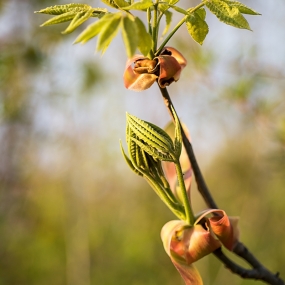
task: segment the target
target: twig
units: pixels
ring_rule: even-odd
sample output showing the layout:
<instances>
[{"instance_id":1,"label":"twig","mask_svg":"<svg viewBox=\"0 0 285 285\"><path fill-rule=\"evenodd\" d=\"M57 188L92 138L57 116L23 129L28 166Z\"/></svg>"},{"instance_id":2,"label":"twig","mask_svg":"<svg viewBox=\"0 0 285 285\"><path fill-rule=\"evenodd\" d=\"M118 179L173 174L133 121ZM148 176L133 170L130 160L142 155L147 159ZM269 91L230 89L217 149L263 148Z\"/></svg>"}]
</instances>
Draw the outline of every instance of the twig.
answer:
<instances>
[{"instance_id":1,"label":"twig","mask_svg":"<svg viewBox=\"0 0 285 285\"><path fill-rule=\"evenodd\" d=\"M243 278L261 280L269 284L276 285L285 285L284 281L279 277L279 273L274 274L264 267L244 245L240 242L238 242L235 247L233 251L236 255L248 262L252 269L247 269L242 267L231 260L223 253L220 248L212 253L232 272L238 275ZM184 131L181 125L181 130L183 139L183 143L191 164L195 177L199 191L209 208L219 209L213 198L206 184L196 159L192 146L190 142L187 138ZM167 89L159 87L165 104L173 120L174 120L173 110L175 110Z\"/></svg>"}]
</instances>

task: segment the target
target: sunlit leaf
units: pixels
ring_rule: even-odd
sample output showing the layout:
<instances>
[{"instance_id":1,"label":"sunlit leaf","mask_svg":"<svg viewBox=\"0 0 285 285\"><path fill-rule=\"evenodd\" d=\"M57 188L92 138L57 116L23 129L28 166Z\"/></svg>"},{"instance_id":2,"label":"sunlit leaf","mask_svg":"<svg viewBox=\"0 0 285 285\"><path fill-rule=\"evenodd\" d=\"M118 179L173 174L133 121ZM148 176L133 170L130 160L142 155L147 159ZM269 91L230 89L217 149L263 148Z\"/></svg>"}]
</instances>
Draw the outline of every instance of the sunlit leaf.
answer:
<instances>
[{"instance_id":1,"label":"sunlit leaf","mask_svg":"<svg viewBox=\"0 0 285 285\"><path fill-rule=\"evenodd\" d=\"M114 1L118 7L122 8L126 7L130 5L130 3L125 1L126 0L114 0Z\"/></svg>"},{"instance_id":2,"label":"sunlit leaf","mask_svg":"<svg viewBox=\"0 0 285 285\"><path fill-rule=\"evenodd\" d=\"M76 38L75 43L80 43L78 42L85 43L91 39L92 38L98 35L106 24L112 19L113 15L114 14L109 13L107 14L106 14L99 20L95 22L90 25Z\"/></svg>"},{"instance_id":3,"label":"sunlit leaf","mask_svg":"<svg viewBox=\"0 0 285 285\"><path fill-rule=\"evenodd\" d=\"M150 51L152 47L152 39L151 35L147 32L145 27L142 21L137 17L135 17L135 24L136 22L139 37L138 38L138 47L141 53L145 56L147 56Z\"/></svg>"},{"instance_id":4,"label":"sunlit leaf","mask_svg":"<svg viewBox=\"0 0 285 285\"><path fill-rule=\"evenodd\" d=\"M65 34L70 33L76 29L79 26L91 17L93 12L91 8L90 10L77 13L76 15L70 23L69 25L64 32L61 33Z\"/></svg>"},{"instance_id":5,"label":"sunlit leaf","mask_svg":"<svg viewBox=\"0 0 285 285\"><path fill-rule=\"evenodd\" d=\"M102 2L109 6L117 9L118 7L116 3L112 0L102 0Z\"/></svg>"},{"instance_id":6,"label":"sunlit leaf","mask_svg":"<svg viewBox=\"0 0 285 285\"><path fill-rule=\"evenodd\" d=\"M222 1L226 2L229 6L233 7L237 7L238 8L240 13L244 14L255 15L261 15L261 14L248 7L242 3L238 2L238 1L222 0Z\"/></svg>"},{"instance_id":7,"label":"sunlit leaf","mask_svg":"<svg viewBox=\"0 0 285 285\"><path fill-rule=\"evenodd\" d=\"M121 13L117 13L115 14L110 14L112 15L111 19L105 23L100 32L97 44L97 51L102 51L102 55L104 53L113 39L116 35L118 31L120 24L119 26L121 19L122 15Z\"/></svg>"},{"instance_id":8,"label":"sunlit leaf","mask_svg":"<svg viewBox=\"0 0 285 285\"><path fill-rule=\"evenodd\" d=\"M236 7L232 7L230 6L225 2L221 0L213 0L205 2L207 7L218 19L226 24L233 26L237 28L246 29L250 30L250 27L247 21L239 11L240 10Z\"/></svg>"},{"instance_id":9,"label":"sunlit leaf","mask_svg":"<svg viewBox=\"0 0 285 285\"><path fill-rule=\"evenodd\" d=\"M194 40L201 45L203 44L203 42L207 35L209 30L208 26L205 20L203 20L197 12L193 12L192 14L187 17L186 22L187 29L189 33Z\"/></svg>"},{"instance_id":10,"label":"sunlit leaf","mask_svg":"<svg viewBox=\"0 0 285 285\"><path fill-rule=\"evenodd\" d=\"M57 24L69 21L73 19L76 15L76 12L70 11L56 16L48 20L42 24L41 23L41 27L46 26Z\"/></svg>"},{"instance_id":11,"label":"sunlit leaf","mask_svg":"<svg viewBox=\"0 0 285 285\"><path fill-rule=\"evenodd\" d=\"M122 35L124 43L126 48L126 52L128 57L131 58L134 54L138 45L138 31L136 21L127 16L124 16L122 20Z\"/></svg>"},{"instance_id":12,"label":"sunlit leaf","mask_svg":"<svg viewBox=\"0 0 285 285\"><path fill-rule=\"evenodd\" d=\"M172 12L169 11L165 11L164 13L165 17L166 25L163 31L161 36L163 37L168 31L169 30L172 19Z\"/></svg>"},{"instance_id":13,"label":"sunlit leaf","mask_svg":"<svg viewBox=\"0 0 285 285\"><path fill-rule=\"evenodd\" d=\"M57 5L45 8L35 12L36 13L41 13L54 15L58 15L70 12L74 12L75 14L83 11L87 11L92 8L92 7L86 4L79 4L74 3L70 4L62 5Z\"/></svg>"},{"instance_id":14,"label":"sunlit leaf","mask_svg":"<svg viewBox=\"0 0 285 285\"><path fill-rule=\"evenodd\" d=\"M152 6L153 6L153 4L152 0L141 0L143 1L136 2L132 4L129 6L122 8L125 10L145 10Z\"/></svg>"},{"instance_id":15,"label":"sunlit leaf","mask_svg":"<svg viewBox=\"0 0 285 285\"><path fill-rule=\"evenodd\" d=\"M197 13L202 20L205 20L206 16L206 10L203 8L201 8L195 11L195 13Z\"/></svg>"}]
</instances>

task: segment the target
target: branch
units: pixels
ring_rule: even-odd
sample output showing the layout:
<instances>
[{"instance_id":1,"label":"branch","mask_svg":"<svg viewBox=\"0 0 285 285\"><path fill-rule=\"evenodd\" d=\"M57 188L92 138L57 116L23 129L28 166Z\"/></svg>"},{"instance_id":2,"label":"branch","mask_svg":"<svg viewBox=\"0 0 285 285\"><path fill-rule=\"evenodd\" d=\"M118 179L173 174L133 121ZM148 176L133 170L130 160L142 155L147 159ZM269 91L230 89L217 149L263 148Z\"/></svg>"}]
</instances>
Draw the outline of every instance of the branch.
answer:
<instances>
[{"instance_id":1,"label":"branch","mask_svg":"<svg viewBox=\"0 0 285 285\"><path fill-rule=\"evenodd\" d=\"M225 255L223 253L221 249L221 248L217 249L213 253L216 257L224 263L225 267L229 269L232 273L236 274L245 279L252 279L264 281L265 283L273 285L284 285L284 281L279 278L279 273L275 274L272 273L264 267L262 266L258 268L248 269L246 269L238 265L232 261Z\"/></svg>"},{"instance_id":2,"label":"branch","mask_svg":"<svg viewBox=\"0 0 285 285\"><path fill-rule=\"evenodd\" d=\"M232 272L238 275L243 278L261 280L269 284L276 285L285 285L284 281L279 277L279 273L274 274L264 267L244 245L240 242L238 242L233 251L235 254L249 263L253 269L246 269L237 264L231 260L223 253L220 248L212 253ZM181 125L181 131L183 139L183 143L188 156L193 170L199 191L206 203L209 208L219 209L213 198L208 188L201 172L193 150L192 146L190 142L187 138L184 131ZM175 110L167 89L159 87L165 104L174 122L174 115L172 110Z\"/></svg>"}]
</instances>

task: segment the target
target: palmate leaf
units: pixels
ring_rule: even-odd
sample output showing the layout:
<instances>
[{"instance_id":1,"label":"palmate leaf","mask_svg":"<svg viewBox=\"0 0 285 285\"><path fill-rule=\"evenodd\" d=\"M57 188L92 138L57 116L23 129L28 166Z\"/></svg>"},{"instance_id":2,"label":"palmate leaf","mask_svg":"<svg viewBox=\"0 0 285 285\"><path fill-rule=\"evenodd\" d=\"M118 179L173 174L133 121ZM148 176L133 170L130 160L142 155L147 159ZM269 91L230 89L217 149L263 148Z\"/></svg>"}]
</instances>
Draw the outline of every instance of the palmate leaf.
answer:
<instances>
[{"instance_id":1,"label":"palmate leaf","mask_svg":"<svg viewBox=\"0 0 285 285\"><path fill-rule=\"evenodd\" d=\"M61 5L57 5L45 8L35 12L36 13L41 13L53 15L58 15L70 12L79 13L77 12L87 11L92 8L92 7L86 4L79 4L73 3L71 4Z\"/></svg>"},{"instance_id":2,"label":"palmate leaf","mask_svg":"<svg viewBox=\"0 0 285 285\"><path fill-rule=\"evenodd\" d=\"M91 17L93 12L92 9L87 10L89 11L85 11L77 13L70 23L66 30L61 33L65 34L70 33L76 29L79 26Z\"/></svg>"},{"instance_id":3,"label":"palmate leaf","mask_svg":"<svg viewBox=\"0 0 285 285\"><path fill-rule=\"evenodd\" d=\"M205 3L207 7L218 19L226 24L233 26L237 28L246 29L251 30L249 25L247 21L240 12L238 8L236 7L231 6L224 1L222 0L210 0L205 2Z\"/></svg>"},{"instance_id":4,"label":"palmate leaf","mask_svg":"<svg viewBox=\"0 0 285 285\"><path fill-rule=\"evenodd\" d=\"M74 43L79 43L79 42L83 44L99 34L102 30L105 25L112 19L114 14L109 13L107 14L106 14L101 18L97 21L89 25L76 39Z\"/></svg>"},{"instance_id":5,"label":"palmate leaf","mask_svg":"<svg viewBox=\"0 0 285 285\"><path fill-rule=\"evenodd\" d=\"M209 30L208 26L205 20L205 14L206 14L204 9L199 9L199 10L192 13L187 17L186 22L186 26L189 33L194 40L201 45L203 44L203 42L207 35ZM199 12L197 11L202 10Z\"/></svg>"},{"instance_id":6,"label":"palmate leaf","mask_svg":"<svg viewBox=\"0 0 285 285\"><path fill-rule=\"evenodd\" d=\"M106 50L111 42L118 32L122 16L123 15L119 12L120 13L111 14L112 16L104 25L102 28L102 29L99 34L99 37L97 43L97 51L101 51L102 53L103 54Z\"/></svg>"},{"instance_id":7,"label":"palmate leaf","mask_svg":"<svg viewBox=\"0 0 285 285\"><path fill-rule=\"evenodd\" d=\"M153 43L151 35L147 32L145 27L142 21L137 17L135 17L135 21L137 28L138 36L139 34L138 41L138 47L141 53L145 56L147 56L150 51L152 47L152 43Z\"/></svg>"},{"instance_id":8,"label":"palmate leaf","mask_svg":"<svg viewBox=\"0 0 285 285\"><path fill-rule=\"evenodd\" d=\"M77 13L72 11L70 11L56 16L48 20L39 26L42 26L40 27L47 26L57 24L65 22L70 21L75 17Z\"/></svg>"},{"instance_id":9,"label":"palmate leaf","mask_svg":"<svg viewBox=\"0 0 285 285\"><path fill-rule=\"evenodd\" d=\"M126 16L122 18L122 35L124 43L126 48L126 52L128 57L131 58L134 54L138 45L138 30L137 25L134 18L129 16Z\"/></svg>"}]
</instances>

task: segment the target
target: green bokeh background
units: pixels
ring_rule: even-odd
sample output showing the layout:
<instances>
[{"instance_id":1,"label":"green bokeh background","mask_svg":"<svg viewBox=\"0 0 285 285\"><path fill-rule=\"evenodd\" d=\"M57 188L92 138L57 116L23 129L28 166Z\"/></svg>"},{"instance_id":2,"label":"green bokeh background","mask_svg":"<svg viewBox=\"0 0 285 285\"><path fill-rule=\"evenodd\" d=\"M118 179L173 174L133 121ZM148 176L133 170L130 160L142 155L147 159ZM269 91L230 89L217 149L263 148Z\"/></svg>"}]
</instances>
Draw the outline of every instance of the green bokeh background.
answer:
<instances>
[{"instance_id":1,"label":"green bokeh background","mask_svg":"<svg viewBox=\"0 0 285 285\"><path fill-rule=\"evenodd\" d=\"M86 285L105 284L131 285L184 284L164 251L160 238L160 230L165 223L174 218L144 180L132 173L126 166L119 149L119 140L125 138L125 111L163 127L170 121L156 86L143 93L134 93L123 88L122 76L126 58L122 41L119 35L103 57L94 53L96 39L85 45L71 45L79 31L66 36L61 35L64 25L42 28L38 26L49 17L32 13L47 6L68 3L63 1L1 0L0 5L0 285ZM285 251L284 235L285 189L285 67L284 1L257 1L244 0L245 4L262 13L262 17L247 17L254 32L239 30L224 25L211 15L207 15L210 32L202 48L192 41L184 27L170 44L181 50L189 62L179 82L170 86L169 90L180 117L189 127L194 148L209 187L219 206L230 215L240 217L241 239L268 268L284 277ZM196 263L206 285L231 285L262 284L233 275L211 254ZM193 184L192 193L195 212L206 207ZM84 1L94 7L105 6L97 1ZM198 1L191 1L192 7Z\"/></svg>"}]
</instances>

